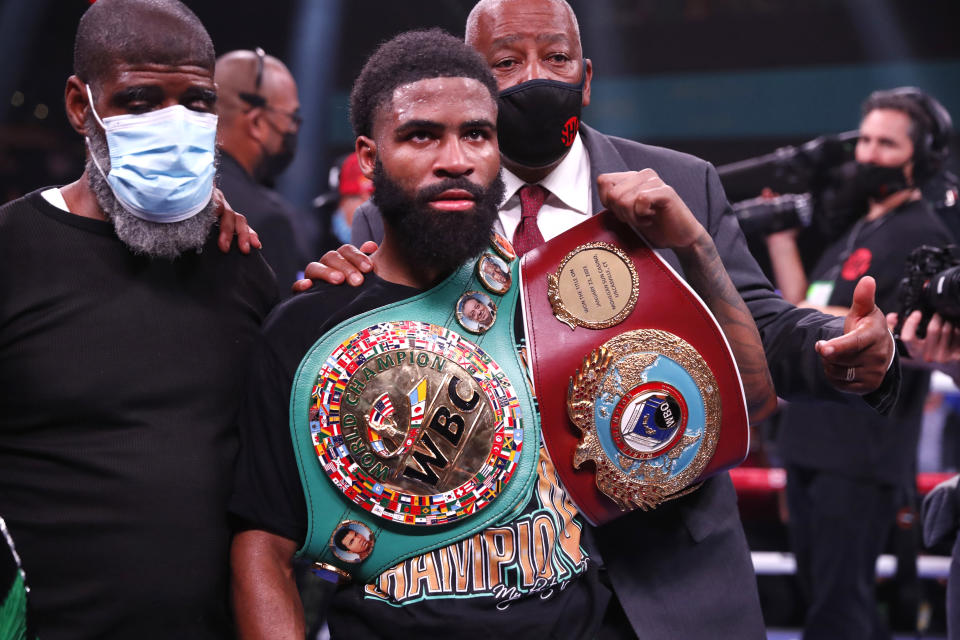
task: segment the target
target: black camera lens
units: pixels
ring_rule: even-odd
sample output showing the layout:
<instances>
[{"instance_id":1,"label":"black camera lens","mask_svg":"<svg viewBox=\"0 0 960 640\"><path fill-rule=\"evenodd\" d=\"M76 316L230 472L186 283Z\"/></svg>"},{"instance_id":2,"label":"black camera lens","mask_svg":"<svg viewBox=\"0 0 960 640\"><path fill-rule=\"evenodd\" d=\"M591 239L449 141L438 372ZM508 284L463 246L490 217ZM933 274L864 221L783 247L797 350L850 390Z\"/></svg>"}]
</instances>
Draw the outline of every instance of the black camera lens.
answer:
<instances>
[{"instance_id":1,"label":"black camera lens","mask_svg":"<svg viewBox=\"0 0 960 640\"><path fill-rule=\"evenodd\" d=\"M960 265L936 273L924 287L922 295L923 307L934 310L946 318L960 318Z\"/></svg>"}]
</instances>

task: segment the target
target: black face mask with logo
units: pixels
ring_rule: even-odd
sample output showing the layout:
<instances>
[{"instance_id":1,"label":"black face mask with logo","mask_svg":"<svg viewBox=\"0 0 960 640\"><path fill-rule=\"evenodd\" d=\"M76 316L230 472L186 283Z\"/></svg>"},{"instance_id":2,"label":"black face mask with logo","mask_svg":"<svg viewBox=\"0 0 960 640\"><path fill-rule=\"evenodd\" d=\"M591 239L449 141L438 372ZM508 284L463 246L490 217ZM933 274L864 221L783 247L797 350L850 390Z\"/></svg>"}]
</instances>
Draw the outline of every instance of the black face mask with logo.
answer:
<instances>
[{"instance_id":1,"label":"black face mask with logo","mask_svg":"<svg viewBox=\"0 0 960 640\"><path fill-rule=\"evenodd\" d=\"M507 158L523 167L538 168L549 166L564 156L574 141L579 128L586 73L578 84L573 84L547 79L534 79L501 91L498 98L499 111L497 125L500 152Z\"/></svg>"}]
</instances>

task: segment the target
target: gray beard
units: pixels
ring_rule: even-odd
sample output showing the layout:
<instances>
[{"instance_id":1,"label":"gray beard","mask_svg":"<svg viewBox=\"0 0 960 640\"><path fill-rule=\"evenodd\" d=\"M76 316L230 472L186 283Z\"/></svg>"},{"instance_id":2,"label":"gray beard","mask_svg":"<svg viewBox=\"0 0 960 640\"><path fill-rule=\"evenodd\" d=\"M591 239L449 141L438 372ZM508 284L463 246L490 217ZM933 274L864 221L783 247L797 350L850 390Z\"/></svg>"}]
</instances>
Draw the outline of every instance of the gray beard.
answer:
<instances>
[{"instance_id":1,"label":"gray beard","mask_svg":"<svg viewBox=\"0 0 960 640\"><path fill-rule=\"evenodd\" d=\"M104 172L109 173L110 165L109 153L105 135L91 115L87 122L89 154L86 160L86 170L89 185L99 205L112 225L119 239L134 253L151 257L173 260L189 250L200 250L205 243L211 228L216 221L215 206L212 199L199 213L185 220L172 223L157 223L141 219L125 208L112 191L106 179L91 158L94 153Z\"/></svg>"}]
</instances>

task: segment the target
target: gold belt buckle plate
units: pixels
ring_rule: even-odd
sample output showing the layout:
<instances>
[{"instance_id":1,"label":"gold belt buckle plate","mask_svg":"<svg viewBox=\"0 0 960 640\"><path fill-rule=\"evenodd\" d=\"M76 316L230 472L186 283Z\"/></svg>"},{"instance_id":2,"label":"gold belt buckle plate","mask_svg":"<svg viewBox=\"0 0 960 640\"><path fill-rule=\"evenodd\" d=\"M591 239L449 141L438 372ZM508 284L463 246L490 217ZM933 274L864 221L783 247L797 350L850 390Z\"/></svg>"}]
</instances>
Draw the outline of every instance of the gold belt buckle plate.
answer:
<instances>
[{"instance_id":1,"label":"gold belt buckle plate","mask_svg":"<svg viewBox=\"0 0 960 640\"><path fill-rule=\"evenodd\" d=\"M663 330L632 330L616 336L585 357L582 365L571 379L567 402L568 415L582 436L574 454L574 467L579 468L589 460L596 466L596 486L624 511L634 508L650 509L684 491L689 490L711 459L719 437L721 410L719 390L712 372L698 352L681 338Z\"/></svg>"},{"instance_id":2,"label":"gold belt buckle plate","mask_svg":"<svg viewBox=\"0 0 960 640\"><path fill-rule=\"evenodd\" d=\"M488 354L464 337L444 327L416 321L382 322L350 336L331 354L319 372L311 397L310 424L313 442L326 475L349 500L374 515L393 522L425 526L448 524L474 514L492 502L511 480L523 446L519 399L506 375Z\"/></svg>"}]
</instances>

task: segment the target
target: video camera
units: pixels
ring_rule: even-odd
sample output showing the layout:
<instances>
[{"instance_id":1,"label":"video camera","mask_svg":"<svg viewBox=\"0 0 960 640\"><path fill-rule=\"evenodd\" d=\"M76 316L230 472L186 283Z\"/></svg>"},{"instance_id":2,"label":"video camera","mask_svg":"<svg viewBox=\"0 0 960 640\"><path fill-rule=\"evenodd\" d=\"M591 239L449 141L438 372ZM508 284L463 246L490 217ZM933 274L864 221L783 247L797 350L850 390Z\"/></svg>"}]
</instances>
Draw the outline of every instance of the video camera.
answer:
<instances>
[{"instance_id":1,"label":"video camera","mask_svg":"<svg viewBox=\"0 0 960 640\"><path fill-rule=\"evenodd\" d=\"M838 134L821 136L801 145L783 147L770 154L718 167L718 172L725 186L730 185L735 193L738 187L758 192L758 181L779 191L803 191L803 193L788 193L772 198L753 198L734 203L732 207L745 233L767 234L790 228L810 226L815 220L822 225L824 231L836 232L838 227L856 216L855 206L844 190L849 186L855 167L852 162L854 149L859 133L855 130ZM742 186L752 182L751 187Z\"/></svg>"},{"instance_id":2,"label":"video camera","mask_svg":"<svg viewBox=\"0 0 960 640\"><path fill-rule=\"evenodd\" d=\"M920 310L922 315L916 334L921 339L925 337L928 323L934 313L938 313L946 319L953 321L960 320L960 259L954 254L955 248L952 244L942 248L924 245L915 249L908 258L898 294L900 305L898 316L898 323L894 330L894 335L899 338L905 318L915 310Z\"/></svg>"},{"instance_id":3,"label":"video camera","mask_svg":"<svg viewBox=\"0 0 960 640\"><path fill-rule=\"evenodd\" d=\"M732 209L737 218L742 230L746 234L768 234L792 228L809 226L813 219L814 202L811 193L802 194L786 194L770 198L758 197L734 203Z\"/></svg>"}]
</instances>

